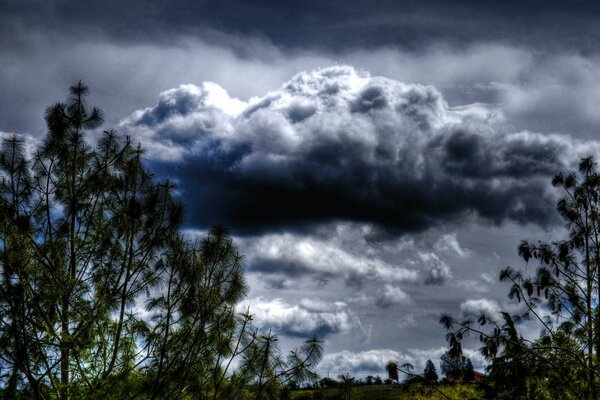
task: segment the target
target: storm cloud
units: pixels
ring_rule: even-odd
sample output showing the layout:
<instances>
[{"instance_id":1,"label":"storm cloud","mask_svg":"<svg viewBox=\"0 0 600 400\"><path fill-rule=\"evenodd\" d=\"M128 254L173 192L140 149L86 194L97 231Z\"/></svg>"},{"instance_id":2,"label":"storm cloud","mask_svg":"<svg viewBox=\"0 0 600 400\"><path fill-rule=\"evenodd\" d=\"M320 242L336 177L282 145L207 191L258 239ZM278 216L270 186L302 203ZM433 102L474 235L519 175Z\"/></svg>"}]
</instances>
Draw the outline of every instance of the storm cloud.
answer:
<instances>
[{"instance_id":1,"label":"storm cloud","mask_svg":"<svg viewBox=\"0 0 600 400\"><path fill-rule=\"evenodd\" d=\"M195 205L190 213L191 225L204 226L219 222L248 233L269 228L283 228L339 220L371 222L401 232L424 230L439 222L474 215L495 223L510 220L522 223L532 222L543 225L555 222L554 204L555 196L549 184L551 176L559 171L575 167L580 156L597 153L597 142L582 143L567 136L538 134L528 131L511 131L499 107L479 103L451 108L436 87L403 83L345 66L336 66L298 74L275 91L246 101L232 98L218 84L185 85L161 93L158 104L135 112L121 123L119 128L143 143L156 171L179 180L187 201ZM444 275L441 270L432 276L432 282Z\"/></svg>"},{"instance_id":2,"label":"storm cloud","mask_svg":"<svg viewBox=\"0 0 600 400\"><path fill-rule=\"evenodd\" d=\"M105 126L133 136L146 151L147 164L157 178L174 180L187 211L185 232L199 239L213 223L227 223L246 262L249 293L244 306L251 306L257 327L276 330L283 349L314 333L324 336L326 356L319 368L321 373L381 374L388 359L412 363L421 371L427 358L437 362L444 349L444 332L438 323L440 312L470 318L512 309L497 275L505 266L523 266L515 250L520 240L560 240L566 234L553 206L560 193L549 186L552 174L576 169L579 157L598 154L600 83L599 23L600 4L588 1L478 1L425 0L417 2L328 1L317 4L287 0L177 1L31 1L0 1L0 66L0 139L14 132L25 135L28 152L33 150L45 136L44 107L63 99L69 85L82 79L91 89L90 103L105 110ZM485 364L472 350L464 349L479 368ZM536 338L539 332L532 326L525 337Z\"/></svg>"},{"instance_id":3,"label":"storm cloud","mask_svg":"<svg viewBox=\"0 0 600 400\"><path fill-rule=\"evenodd\" d=\"M65 30L71 33L93 30L103 32L114 40L143 40L168 41L173 35L194 33L209 36L217 30L236 35L250 35L267 38L281 46L290 47L337 49L341 47L366 47L374 45L400 45L413 48L429 41L440 40L459 46L477 41L504 41L523 43L541 48L563 48L571 46L582 51L593 51L600 34L596 24L600 8L594 1L554 1L551 6L534 0L510 1L480 1L475 8L468 0L453 1L431 0L415 2L372 2L365 0L355 0L350 4L341 0L312 4L290 0L280 1L256 0L247 1L233 0L225 3L211 0L196 1L176 0L168 2L153 0L141 3L111 0L100 3L89 0L76 1L60 0L49 2L24 2L16 0L7 0L0 4L0 25L5 27L15 23L42 26L49 30Z\"/></svg>"}]
</instances>

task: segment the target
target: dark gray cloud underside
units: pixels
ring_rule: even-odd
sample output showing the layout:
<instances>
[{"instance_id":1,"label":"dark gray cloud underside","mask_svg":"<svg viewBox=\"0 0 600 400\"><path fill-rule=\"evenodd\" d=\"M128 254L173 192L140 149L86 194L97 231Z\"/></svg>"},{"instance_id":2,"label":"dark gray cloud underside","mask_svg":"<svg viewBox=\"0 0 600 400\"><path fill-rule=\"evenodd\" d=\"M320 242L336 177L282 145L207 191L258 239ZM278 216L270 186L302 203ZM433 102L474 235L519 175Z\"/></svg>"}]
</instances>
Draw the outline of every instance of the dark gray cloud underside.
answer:
<instances>
[{"instance_id":1,"label":"dark gray cloud underside","mask_svg":"<svg viewBox=\"0 0 600 400\"><path fill-rule=\"evenodd\" d=\"M296 189L280 185L258 182L213 169L206 164L198 163L194 169L174 170L170 164L157 164L153 167L168 176L177 176L184 191L183 197L188 204L189 222L192 226L208 226L215 223L224 223L239 232L254 233L280 228L300 227L312 224L340 220L372 222L392 230L407 231L419 231L440 223L447 222L473 212L494 223L499 223L508 219L524 223L533 222L544 225L554 221L554 198L548 190L549 174L541 179L524 176L522 181L505 187L494 187L485 179L467 187L460 177L445 179L433 177L420 180L385 178L385 171L359 171L343 180L322 184L305 179L301 188ZM470 173L480 174L487 166L471 165Z\"/></svg>"},{"instance_id":2,"label":"dark gray cloud underside","mask_svg":"<svg viewBox=\"0 0 600 400\"><path fill-rule=\"evenodd\" d=\"M25 26L35 25L49 30L86 31L103 31L120 40L169 40L169 34L198 33L209 35L212 30L235 34L262 36L280 45L296 47L324 47L333 48L378 45L399 45L415 47L432 40L449 42L454 45L462 45L480 41L506 41L543 47L568 47L583 52L594 52L596 42L600 36L597 19L600 14L600 4L590 1L554 1L550 3L532 0L524 1L479 1L476 6L467 0L449 2L441 0L413 1L380 1L375 3L366 0L317 2L252 0L216 1L119 1L115 0L96 2L89 0L79 1L27 2L7 0L0 7L2 25L6 27L16 21ZM213 40L219 40L219 35L214 35Z\"/></svg>"}]
</instances>

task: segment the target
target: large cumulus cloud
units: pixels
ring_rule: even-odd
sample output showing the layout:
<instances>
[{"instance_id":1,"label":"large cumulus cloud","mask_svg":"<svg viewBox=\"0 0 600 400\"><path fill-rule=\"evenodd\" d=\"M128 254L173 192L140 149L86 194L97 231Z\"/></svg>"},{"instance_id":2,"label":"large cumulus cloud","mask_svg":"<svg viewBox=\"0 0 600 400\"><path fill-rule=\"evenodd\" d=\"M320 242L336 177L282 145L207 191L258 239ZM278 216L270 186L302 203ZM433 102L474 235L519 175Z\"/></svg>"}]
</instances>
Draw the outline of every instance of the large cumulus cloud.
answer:
<instances>
[{"instance_id":1,"label":"large cumulus cloud","mask_svg":"<svg viewBox=\"0 0 600 400\"><path fill-rule=\"evenodd\" d=\"M142 141L158 171L178 178L188 200L192 224L203 226L221 221L240 231L327 221L335 219L369 221L403 231L424 229L438 222L468 215L477 215L494 222L509 220L545 224L553 219L554 195L548 183L552 174L573 166L579 156L599 148L595 142L584 145L565 136L538 134L526 131L512 132L499 108L484 104L450 107L435 87L403 83L381 77L375 77L347 66L337 66L296 75L277 90L247 102L230 98L222 88L211 82L200 86L186 85L162 93L156 106L137 111L121 123L122 129Z\"/></svg>"}]
</instances>

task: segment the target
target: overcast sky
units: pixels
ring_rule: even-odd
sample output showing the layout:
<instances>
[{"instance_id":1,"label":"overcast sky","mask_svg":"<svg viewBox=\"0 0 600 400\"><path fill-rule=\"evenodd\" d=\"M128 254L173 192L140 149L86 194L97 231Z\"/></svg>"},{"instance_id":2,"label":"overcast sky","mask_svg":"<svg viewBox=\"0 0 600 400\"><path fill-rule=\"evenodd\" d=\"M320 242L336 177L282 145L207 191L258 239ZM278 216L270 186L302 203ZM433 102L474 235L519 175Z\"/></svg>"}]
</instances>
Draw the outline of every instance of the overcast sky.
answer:
<instances>
[{"instance_id":1,"label":"overcast sky","mask_svg":"<svg viewBox=\"0 0 600 400\"><path fill-rule=\"evenodd\" d=\"M319 369L324 375L381 373L387 359L412 363L420 370L429 357L437 364L446 344L438 319L443 312L463 316L514 308L497 278L501 267L525 267L515 251L520 240L551 240L565 234L554 205L560 194L549 184L554 173L573 170L581 157L599 154L600 54L600 3L588 1L291 1L33 1L5 0L0 3L0 133L19 133L38 138L45 134L43 111L48 104L64 99L69 85L81 79L93 90L90 102L106 112L106 128L114 127L140 141L147 150L148 162L158 177L174 179L187 206L186 235L201 235L214 223L227 224L246 259L250 294L241 306L249 306L259 327L277 330L285 350L315 333L324 338L326 355ZM473 342L467 352L479 369L484 366Z\"/></svg>"}]
</instances>

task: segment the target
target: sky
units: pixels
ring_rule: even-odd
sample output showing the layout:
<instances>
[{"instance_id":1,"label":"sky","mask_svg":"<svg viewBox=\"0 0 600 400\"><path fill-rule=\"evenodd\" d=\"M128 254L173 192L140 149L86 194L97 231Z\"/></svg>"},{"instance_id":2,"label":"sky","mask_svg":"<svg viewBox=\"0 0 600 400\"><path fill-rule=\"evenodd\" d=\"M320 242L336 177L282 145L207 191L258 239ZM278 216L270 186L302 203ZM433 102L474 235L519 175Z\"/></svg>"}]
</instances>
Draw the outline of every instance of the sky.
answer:
<instances>
[{"instance_id":1,"label":"sky","mask_svg":"<svg viewBox=\"0 0 600 400\"><path fill-rule=\"evenodd\" d=\"M174 180L187 207L184 233L191 238L203 235L211 225L221 223L229 227L239 249L245 257L249 294L239 307L249 307L259 328L276 330L285 351L316 333L325 340L325 356L318 369L324 376L385 374L383 367L389 359L412 363L420 371L429 357L437 364L446 345L439 317L444 312L460 317L515 309L497 275L503 267L527 268L516 252L520 240L549 241L565 236L564 226L554 206L562 194L550 185L553 174L573 171L582 157L599 154L600 102L599 3L588 1L322 1L89 1L0 1L0 135L19 133L37 140L45 135L44 107L65 98L69 86L81 79L91 88L90 103L105 110L106 126L131 136L145 147L147 162L158 178ZM478 370L485 366L473 340L465 348ZM537 327L524 325L523 331L534 338Z\"/></svg>"}]
</instances>

